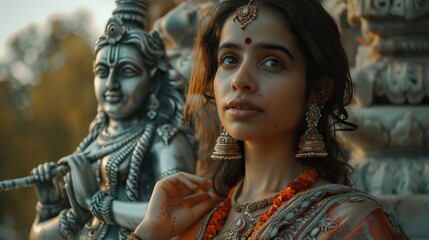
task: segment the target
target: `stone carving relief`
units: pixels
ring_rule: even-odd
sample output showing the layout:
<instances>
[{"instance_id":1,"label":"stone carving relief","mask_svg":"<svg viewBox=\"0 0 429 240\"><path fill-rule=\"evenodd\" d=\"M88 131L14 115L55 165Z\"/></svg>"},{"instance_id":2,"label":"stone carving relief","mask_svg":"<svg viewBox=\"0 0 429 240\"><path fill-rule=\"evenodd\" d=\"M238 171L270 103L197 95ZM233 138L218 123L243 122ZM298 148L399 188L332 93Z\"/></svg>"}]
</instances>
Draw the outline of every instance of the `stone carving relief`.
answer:
<instances>
[{"instance_id":1,"label":"stone carving relief","mask_svg":"<svg viewBox=\"0 0 429 240\"><path fill-rule=\"evenodd\" d=\"M358 18L362 17L366 18L371 17L397 17L402 18L406 20L414 20L422 17L429 14L429 0L363 0L349 0L348 3L348 7L349 17L354 18Z\"/></svg>"},{"instance_id":2,"label":"stone carving relief","mask_svg":"<svg viewBox=\"0 0 429 240\"><path fill-rule=\"evenodd\" d=\"M360 149L369 152L390 148L394 149L403 148L408 151L410 148L417 149L425 146L429 146L429 122L426 120L429 119L429 112L420 107L408 108L405 110L392 107L378 107L373 109L364 109L360 110L354 109L349 110L353 119L352 120L359 125L359 130L355 133L345 133L346 138L353 141L353 144L358 145Z\"/></svg>"},{"instance_id":3,"label":"stone carving relief","mask_svg":"<svg viewBox=\"0 0 429 240\"><path fill-rule=\"evenodd\" d=\"M417 120L414 118L410 112L407 112L403 118L395 124L390 132L391 140L391 147L419 147L424 145L424 138L423 140L424 131ZM427 138L426 143L428 139Z\"/></svg>"},{"instance_id":4,"label":"stone carving relief","mask_svg":"<svg viewBox=\"0 0 429 240\"><path fill-rule=\"evenodd\" d=\"M429 52L429 0L343 0L340 4L346 4L347 20L351 27L360 27L360 34L355 38L359 43L355 60L355 66L352 70L352 78L357 87L357 104L349 108L351 119L360 127L354 133L345 133L345 140L351 145L352 165L354 169L355 186L379 196L398 218L411 238L426 239L429 235L423 222L427 222L429 214L428 202L429 198Z\"/></svg>"},{"instance_id":5,"label":"stone carving relief","mask_svg":"<svg viewBox=\"0 0 429 240\"><path fill-rule=\"evenodd\" d=\"M354 163L356 184L356 187L377 195L387 194L399 194L403 195L429 193L429 160L425 158L413 158L405 157L401 158L391 157L386 157L382 158L379 157L375 158L367 158L364 160L360 159Z\"/></svg>"},{"instance_id":6,"label":"stone carving relief","mask_svg":"<svg viewBox=\"0 0 429 240\"><path fill-rule=\"evenodd\" d=\"M419 104L423 102L425 98L429 97L429 62L413 62L401 60L394 60L382 59L373 63L372 63L365 67L357 69L358 70L351 74L353 79L358 79L357 84L360 103L365 106L378 103L374 100L377 98L387 98L388 101L393 104Z\"/></svg>"},{"instance_id":7,"label":"stone carving relief","mask_svg":"<svg viewBox=\"0 0 429 240\"><path fill-rule=\"evenodd\" d=\"M358 47L358 53L356 57L356 68L352 75L357 84L361 104L365 106L373 104L383 104L387 102L393 104L421 104L427 102L429 95L429 62L426 57L429 52L429 30L427 21L429 14L429 0L353 0L347 2L348 20L351 25L355 26L360 25L362 34L362 46Z\"/></svg>"}]
</instances>

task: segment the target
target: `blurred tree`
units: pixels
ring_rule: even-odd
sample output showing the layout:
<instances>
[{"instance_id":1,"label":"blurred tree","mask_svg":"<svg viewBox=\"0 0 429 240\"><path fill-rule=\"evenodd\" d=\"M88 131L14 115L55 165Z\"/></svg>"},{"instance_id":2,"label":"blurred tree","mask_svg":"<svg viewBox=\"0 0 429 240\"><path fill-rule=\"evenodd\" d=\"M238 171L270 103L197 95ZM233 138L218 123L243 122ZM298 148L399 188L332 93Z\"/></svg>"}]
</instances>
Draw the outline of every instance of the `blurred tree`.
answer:
<instances>
[{"instance_id":1,"label":"blurred tree","mask_svg":"<svg viewBox=\"0 0 429 240\"><path fill-rule=\"evenodd\" d=\"M0 169L0 180L10 179L29 175L31 169L41 163L48 161L57 161L63 156L72 153L86 134L90 123L96 113L97 106L93 89L93 75L92 71L93 53L93 43L87 39L93 39L83 27L89 24L83 22L89 18L75 15L73 19L63 20L51 20L50 25L51 32L45 36L32 27L21 33L12 44L14 55L2 69L6 68L5 81L0 81L0 160L2 165ZM36 213L35 208L37 201L36 192L30 188L0 193L0 239L28 239L29 230ZM28 81L19 81L23 79Z\"/></svg>"}]
</instances>

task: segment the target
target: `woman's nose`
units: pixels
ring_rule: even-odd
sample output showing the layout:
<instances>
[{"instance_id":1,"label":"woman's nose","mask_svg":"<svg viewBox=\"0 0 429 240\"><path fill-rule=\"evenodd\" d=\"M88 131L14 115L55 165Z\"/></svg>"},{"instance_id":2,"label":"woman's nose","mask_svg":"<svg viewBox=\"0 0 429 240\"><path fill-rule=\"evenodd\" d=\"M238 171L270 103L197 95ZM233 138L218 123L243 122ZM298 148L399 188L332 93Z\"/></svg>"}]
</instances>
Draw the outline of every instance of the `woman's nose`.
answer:
<instances>
[{"instance_id":1,"label":"woman's nose","mask_svg":"<svg viewBox=\"0 0 429 240\"><path fill-rule=\"evenodd\" d=\"M116 89L118 89L120 85L119 84L115 75L115 73L114 69L111 69L109 72L109 74L107 78L106 84L106 88L109 90Z\"/></svg>"},{"instance_id":2,"label":"woman's nose","mask_svg":"<svg viewBox=\"0 0 429 240\"><path fill-rule=\"evenodd\" d=\"M234 91L236 91L244 93L252 93L256 91L257 89L257 85L255 81L254 80L254 74L252 70L252 68L249 64L243 63L240 67L238 71L236 73L231 83L231 86Z\"/></svg>"}]
</instances>

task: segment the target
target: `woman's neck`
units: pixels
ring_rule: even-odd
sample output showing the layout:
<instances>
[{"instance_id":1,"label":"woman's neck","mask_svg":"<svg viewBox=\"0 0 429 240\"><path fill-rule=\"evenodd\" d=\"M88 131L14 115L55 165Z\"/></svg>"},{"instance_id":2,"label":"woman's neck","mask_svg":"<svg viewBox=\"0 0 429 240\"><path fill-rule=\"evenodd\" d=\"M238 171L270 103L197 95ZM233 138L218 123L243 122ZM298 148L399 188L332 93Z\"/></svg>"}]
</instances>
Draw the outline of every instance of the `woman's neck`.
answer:
<instances>
[{"instance_id":1,"label":"woman's neck","mask_svg":"<svg viewBox=\"0 0 429 240\"><path fill-rule=\"evenodd\" d=\"M238 199L239 202L250 202L270 196L282 190L300 174L304 170L304 166L295 158L295 144L290 140L286 140L282 138L267 140L269 139L264 139L257 141L245 141L244 145L245 153L245 177L244 177L242 190Z\"/></svg>"}]
</instances>

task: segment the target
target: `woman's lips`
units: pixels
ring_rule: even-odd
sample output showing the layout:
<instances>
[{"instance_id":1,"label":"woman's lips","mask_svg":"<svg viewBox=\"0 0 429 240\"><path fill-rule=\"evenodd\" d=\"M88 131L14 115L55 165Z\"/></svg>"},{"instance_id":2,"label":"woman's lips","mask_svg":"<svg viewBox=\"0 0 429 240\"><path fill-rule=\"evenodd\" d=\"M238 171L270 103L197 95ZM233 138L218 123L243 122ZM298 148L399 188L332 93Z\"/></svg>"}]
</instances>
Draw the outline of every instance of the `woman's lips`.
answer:
<instances>
[{"instance_id":1,"label":"woman's lips","mask_svg":"<svg viewBox=\"0 0 429 240\"><path fill-rule=\"evenodd\" d=\"M252 117L264 111L261 108L249 101L241 99L235 99L227 103L226 109L228 113L237 118L247 118Z\"/></svg>"}]
</instances>

